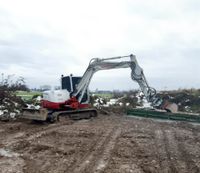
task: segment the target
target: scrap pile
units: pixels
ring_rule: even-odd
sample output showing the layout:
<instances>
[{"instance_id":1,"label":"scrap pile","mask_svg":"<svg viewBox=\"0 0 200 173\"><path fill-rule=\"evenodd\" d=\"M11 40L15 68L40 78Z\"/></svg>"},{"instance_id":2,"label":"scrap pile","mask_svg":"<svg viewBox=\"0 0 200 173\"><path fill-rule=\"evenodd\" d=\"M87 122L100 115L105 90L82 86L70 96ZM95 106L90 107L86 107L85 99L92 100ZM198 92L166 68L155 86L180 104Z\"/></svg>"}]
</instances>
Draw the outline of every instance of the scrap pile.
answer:
<instances>
[{"instance_id":1,"label":"scrap pile","mask_svg":"<svg viewBox=\"0 0 200 173\"><path fill-rule=\"evenodd\" d=\"M24 105L24 104L23 100L19 97L16 96L14 92L10 91L5 88L1 86L0 89L0 120L4 120L15 119L16 117L20 115L21 110Z\"/></svg>"},{"instance_id":2,"label":"scrap pile","mask_svg":"<svg viewBox=\"0 0 200 173\"><path fill-rule=\"evenodd\" d=\"M161 93L161 97L165 97L164 96L171 102L177 103L179 107L179 111L193 113L200 113L200 89L179 89L181 90L169 91L164 91Z\"/></svg>"},{"instance_id":3,"label":"scrap pile","mask_svg":"<svg viewBox=\"0 0 200 173\"><path fill-rule=\"evenodd\" d=\"M12 82L10 77L8 77L2 81L0 85L0 120L5 120L16 119L20 114L21 110L24 106L24 102L21 98L16 96L16 91L20 89L26 89L26 87L22 78L17 79L15 82Z\"/></svg>"}]
</instances>

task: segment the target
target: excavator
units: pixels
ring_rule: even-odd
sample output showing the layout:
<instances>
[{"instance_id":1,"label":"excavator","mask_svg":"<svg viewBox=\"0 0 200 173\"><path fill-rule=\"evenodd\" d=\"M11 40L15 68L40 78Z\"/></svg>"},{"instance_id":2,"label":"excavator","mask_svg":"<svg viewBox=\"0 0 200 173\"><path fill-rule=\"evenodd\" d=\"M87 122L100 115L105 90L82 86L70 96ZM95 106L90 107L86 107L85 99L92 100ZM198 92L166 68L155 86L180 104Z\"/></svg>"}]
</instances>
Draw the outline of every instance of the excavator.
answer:
<instances>
[{"instance_id":1,"label":"excavator","mask_svg":"<svg viewBox=\"0 0 200 173\"><path fill-rule=\"evenodd\" d=\"M135 55L132 54L127 56L122 56L107 58L95 58L91 59L87 68L82 77L74 77L73 75L67 76L61 76L61 89L59 90L43 91L43 98L41 101L41 109L36 109L24 108L22 117L26 119L54 122L58 120L60 116L68 116L73 119L77 119L88 118L97 116L97 109L90 107L89 92L89 85L93 76L97 71L104 70L124 68L131 68L131 79L139 84L140 88L144 95L147 101L150 102L152 107L157 109L164 110L174 113L178 111L178 106L174 103L169 102L160 98L156 92L155 88L150 87L145 77L143 70L138 63Z\"/></svg>"}]
</instances>

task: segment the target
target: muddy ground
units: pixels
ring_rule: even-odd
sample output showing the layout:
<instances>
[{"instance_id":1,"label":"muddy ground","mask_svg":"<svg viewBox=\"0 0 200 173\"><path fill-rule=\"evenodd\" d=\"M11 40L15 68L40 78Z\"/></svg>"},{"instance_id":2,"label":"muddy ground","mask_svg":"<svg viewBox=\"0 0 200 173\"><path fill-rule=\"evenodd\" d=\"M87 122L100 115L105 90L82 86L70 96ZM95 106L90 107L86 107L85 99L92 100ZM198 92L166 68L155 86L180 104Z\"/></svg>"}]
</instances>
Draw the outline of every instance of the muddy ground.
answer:
<instances>
[{"instance_id":1,"label":"muddy ground","mask_svg":"<svg viewBox=\"0 0 200 173\"><path fill-rule=\"evenodd\" d=\"M38 124L27 121L5 122L0 122L0 172L5 173L65 173L143 173L151 173L161 172L166 173L170 172L174 173L178 172L183 173L196 173L200 172L200 125L182 122L166 122L147 119L142 119L123 116L109 115L99 115L98 117L88 120L82 120L78 121L66 120L53 124Z\"/></svg>"}]
</instances>

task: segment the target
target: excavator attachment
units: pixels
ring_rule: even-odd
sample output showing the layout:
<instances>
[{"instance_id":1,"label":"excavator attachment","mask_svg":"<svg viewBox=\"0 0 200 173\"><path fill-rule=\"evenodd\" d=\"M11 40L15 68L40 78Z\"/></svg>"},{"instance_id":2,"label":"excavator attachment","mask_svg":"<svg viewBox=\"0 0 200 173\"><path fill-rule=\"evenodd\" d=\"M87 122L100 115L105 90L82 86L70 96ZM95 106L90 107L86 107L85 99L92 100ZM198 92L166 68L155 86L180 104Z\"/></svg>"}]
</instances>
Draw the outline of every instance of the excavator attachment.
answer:
<instances>
[{"instance_id":1,"label":"excavator attachment","mask_svg":"<svg viewBox=\"0 0 200 173\"><path fill-rule=\"evenodd\" d=\"M24 119L37 120L42 121L46 121L48 116L48 110L44 108L39 109L35 109L25 108L23 110L22 117L20 117Z\"/></svg>"},{"instance_id":2,"label":"excavator attachment","mask_svg":"<svg viewBox=\"0 0 200 173\"><path fill-rule=\"evenodd\" d=\"M177 113L178 111L178 105L176 103L172 103L166 100L165 100L163 105L161 107L162 109L168 111L166 112Z\"/></svg>"},{"instance_id":3,"label":"excavator attachment","mask_svg":"<svg viewBox=\"0 0 200 173\"><path fill-rule=\"evenodd\" d=\"M167 110L169 112L173 113L177 113L178 111L178 105L174 103L172 103L168 104L165 108L165 110Z\"/></svg>"}]
</instances>

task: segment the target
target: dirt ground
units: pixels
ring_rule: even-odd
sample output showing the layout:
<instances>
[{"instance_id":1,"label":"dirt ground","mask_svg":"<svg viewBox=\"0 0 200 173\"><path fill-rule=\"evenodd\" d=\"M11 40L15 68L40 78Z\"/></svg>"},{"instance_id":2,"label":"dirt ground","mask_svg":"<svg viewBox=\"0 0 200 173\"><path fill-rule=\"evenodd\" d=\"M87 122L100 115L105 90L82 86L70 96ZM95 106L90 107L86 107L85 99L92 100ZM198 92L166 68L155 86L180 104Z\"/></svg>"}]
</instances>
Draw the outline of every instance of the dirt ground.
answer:
<instances>
[{"instance_id":1,"label":"dirt ground","mask_svg":"<svg viewBox=\"0 0 200 173\"><path fill-rule=\"evenodd\" d=\"M200 125L183 122L158 121L149 119L143 119L131 117L110 115L100 115L94 119L74 121L67 120L53 124L38 124L27 121L5 122L0 122L0 172L5 173L79 173L158 173L166 173L170 172L174 173L178 172L183 173L196 173L200 172Z\"/></svg>"}]
</instances>

